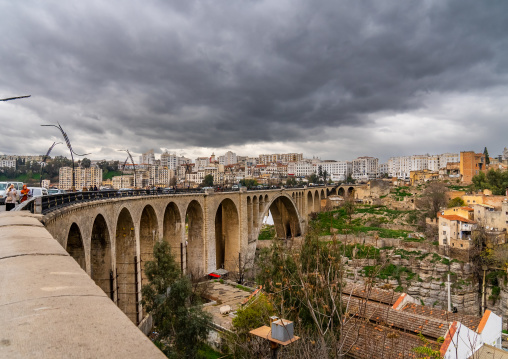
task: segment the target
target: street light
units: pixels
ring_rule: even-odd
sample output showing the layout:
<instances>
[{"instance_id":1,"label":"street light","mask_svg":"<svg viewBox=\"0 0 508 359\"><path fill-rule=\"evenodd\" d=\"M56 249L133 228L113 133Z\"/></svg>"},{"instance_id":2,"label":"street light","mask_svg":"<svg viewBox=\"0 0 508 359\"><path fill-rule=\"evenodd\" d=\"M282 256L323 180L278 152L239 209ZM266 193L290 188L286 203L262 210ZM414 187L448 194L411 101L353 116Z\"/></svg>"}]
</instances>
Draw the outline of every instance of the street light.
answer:
<instances>
[{"instance_id":1,"label":"street light","mask_svg":"<svg viewBox=\"0 0 508 359\"><path fill-rule=\"evenodd\" d=\"M72 191L75 191L75 177L74 170L75 168L74 159L73 155L80 156L85 156L91 154L89 153L80 155L80 154L75 153L73 149L72 148L70 141L67 135L64 131L60 124L57 121L58 125L40 125L43 127L55 127L59 129L62 134L63 137L69 150L71 155L72 165Z\"/></svg>"},{"instance_id":2,"label":"street light","mask_svg":"<svg viewBox=\"0 0 508 359\"><path fill-rule=\"evenodd\" d=\"M134 176L134 188L136 188L136 176L135 163L131 154L128 149L124 149L126 150L117 150L120 151L127 152L128 155L131 160L133 166ZM125 164L124 162L124 166L125 168ZM126 161L127 163L127 160Z\"/></svg>"},{"instance_id":3,"label":"street light","mask_svg":"<svg viewBox=\"0 0 508 359\"><path fill-rule=\"evenodd\" d=\"M46 162L46 161L50 154L53 148L58 144L62 144L62 142L54 142L49 148L41 163L40 182L40 187L42 187L42 179L44 166Z\"/></svg>"},{"instance_id":4,"label":"street light","mask_svg":"<svg viewBox=\"0 0 508 359\"><path fill-rule=\"evenodd\" d=\"M24 96L20 96L8 98L2 99L0 99L0 101L8 101L17 99L28 98L32 96L30 95L26 95Z\"/></svg>"}]
</instances>

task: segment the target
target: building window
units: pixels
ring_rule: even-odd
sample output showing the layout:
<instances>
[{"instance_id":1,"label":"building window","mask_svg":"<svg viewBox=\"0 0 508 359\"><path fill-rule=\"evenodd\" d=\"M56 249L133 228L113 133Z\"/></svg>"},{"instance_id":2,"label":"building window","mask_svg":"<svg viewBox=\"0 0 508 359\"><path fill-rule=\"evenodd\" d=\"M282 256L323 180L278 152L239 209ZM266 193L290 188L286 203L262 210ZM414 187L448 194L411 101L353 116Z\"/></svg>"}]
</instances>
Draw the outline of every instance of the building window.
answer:
<instances>
[{"instance_id":1,"label":"building window","mask_svg":"<svg viewBox=\"0 0 508 359\"><path fill-rule=\"evenodd\" d=\"M443 231L443 235L446 235L446 231Z\"/></svg>"},{"instance_id":2,"label":"building window","mask_svg":"<svg viewBox=\"0 0 508 359\"><path fill-rule=\"evenodd\" d=\"M462 246L464 245L460 244L461 247L464 247Z\"/></svg>"}]
</instances>

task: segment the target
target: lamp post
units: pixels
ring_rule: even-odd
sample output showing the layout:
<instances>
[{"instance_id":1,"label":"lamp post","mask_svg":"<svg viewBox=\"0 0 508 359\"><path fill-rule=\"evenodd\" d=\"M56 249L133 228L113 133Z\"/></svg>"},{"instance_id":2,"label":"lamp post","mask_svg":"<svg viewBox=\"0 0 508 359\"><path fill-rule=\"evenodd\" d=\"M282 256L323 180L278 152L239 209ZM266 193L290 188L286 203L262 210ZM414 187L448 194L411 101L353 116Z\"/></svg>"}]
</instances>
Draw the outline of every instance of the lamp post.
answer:
<instances>
[{"instance_id":1,"label":"lamp post","mask_svg":"<svg viewBox=\"0 0 508 359\"><path fill-rule=\"evenodd\" d=\"M8 101L17 99L28 98L32 96L30 95L25 95L25 96L9 97L11 98L0 99L0 101Z\"/></svg>"},{"instance_id":2,"label":"lamp post","mask_svg":"<svg viewBox=\"0 0 508 359\"><path fill-rule=\"evenodd\" d=\"M134 188L136 188L136 176L135 163L131 154L128 149L124 149L126 150L117 150L120 151L127 152L128 156L129 157L131 161L133 166L134 176ZM126 161L127 163L127 160ZM125 164L124 165L125 167Z\"/></svg>"},{"instance_id":3,"label":"lamp post","mask_svg":"<svg viewBox=\"0 0 508 359\"><path fill-rule=\"evenodd\" d=\"M91 154L89 153L80 155L80 154L75 153L73 149L72 148L70 141L67 135L64 131L60 124L58 122L58 126L56 125L40 125L43 127L55 127L59 129L62 134L63 137L69 150L71 155L72 167L72 191L76 191L75 184L75 168L74 159L73 155L80 156L85 156Z\"/></svg>"},{"instance_id":4,"label":"lamp post","mask_svg":"<svg viewBox=\"0 0 508 359\"><path fill-rule=\"evenodd\" d=\"M62 142L54 142L49 148L41 163L40 180L40 187L42 187L42 179L44 166L46 162L46 161L50 154L53 148L58 144L62 144Z\"/></svg>"}]
</instances>

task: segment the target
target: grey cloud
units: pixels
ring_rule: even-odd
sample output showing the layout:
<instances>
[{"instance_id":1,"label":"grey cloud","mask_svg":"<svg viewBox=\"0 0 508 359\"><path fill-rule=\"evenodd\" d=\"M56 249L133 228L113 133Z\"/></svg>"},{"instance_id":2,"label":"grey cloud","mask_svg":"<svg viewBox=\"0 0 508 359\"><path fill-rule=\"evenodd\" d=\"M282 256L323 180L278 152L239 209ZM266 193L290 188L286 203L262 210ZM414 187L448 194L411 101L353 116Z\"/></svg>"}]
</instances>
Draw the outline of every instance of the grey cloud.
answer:
<instances>
[{"instance_id":1,"label":"grey cloud","mask_svg":"<svg viewBox=\"0 0 508 359\"><path fill-rule=\"evenodd\" d=\"M424 107L427 93L471 93L505 85L508 56L507 21L508 3L494 0L488 4L472 1L311 1L202 1L63 2L0 2L0 21L0 30L8 35L0 44L2 82L0 89L3 93L32 93L34 98L19 105L33 112L32 123L60 121L69 134L85 148L92 143L97 147L104 136L116 146L144 149L154 147L223 147L250 143L304 141L328 130L350 126L372 131L375 114L409 112ZM13 151L14 145L0 145L0 152ZM0 122L8 119L0 112Z\"/></svg>"}]
</instances>

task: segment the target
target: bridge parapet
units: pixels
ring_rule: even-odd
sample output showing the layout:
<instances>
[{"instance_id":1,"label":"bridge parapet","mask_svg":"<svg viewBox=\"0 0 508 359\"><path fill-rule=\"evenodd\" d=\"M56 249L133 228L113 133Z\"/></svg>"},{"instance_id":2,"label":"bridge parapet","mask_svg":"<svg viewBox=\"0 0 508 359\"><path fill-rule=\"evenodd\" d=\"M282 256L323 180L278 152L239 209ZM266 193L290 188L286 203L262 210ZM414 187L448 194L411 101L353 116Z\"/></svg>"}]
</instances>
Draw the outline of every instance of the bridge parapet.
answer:
<instances>
[{"instance_id":1,"label":"bridge parapet","mask_svg":"<svg viewBox=\"0 0 508 359\"><path fill-rule=\"evenodd\" d=\"M39 221L40 217L26 212L4 212L0 216L0 289L0 357L11 358L58 358L81 357L114 358L166 358L163 354L121 311L81 268L76 262L49 233Z\"/></svg>"}]
</instances>

